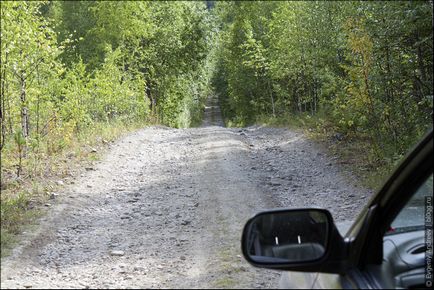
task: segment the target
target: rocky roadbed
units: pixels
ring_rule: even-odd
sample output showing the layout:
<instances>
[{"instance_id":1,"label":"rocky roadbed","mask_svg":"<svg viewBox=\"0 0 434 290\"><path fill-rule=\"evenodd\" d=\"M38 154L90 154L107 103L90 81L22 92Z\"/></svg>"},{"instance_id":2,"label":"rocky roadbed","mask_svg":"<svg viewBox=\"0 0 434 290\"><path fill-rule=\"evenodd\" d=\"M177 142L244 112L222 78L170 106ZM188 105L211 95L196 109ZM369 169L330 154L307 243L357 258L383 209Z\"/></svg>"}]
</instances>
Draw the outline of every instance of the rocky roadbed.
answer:
<instances>
[{"instance_id":1,"label":"rocky roadbed","mask_svg":"<svg viewBox=\"0 0 434 290\"><path fill-rule=\"evenodd\" d=\"M369 197L370 193L351 184L339 171L333 160L300 133L289 130L256 126L240 129L223 128L217 107L211 104L205 113L204 127L188 129L174 129L158 126L146 128L130 134L114 143L103 159L70 185L56 198L49 215L41 219L38 229L22 237L22 241L10 256L1 261L1 288L220 288L274 288L278 286L280 272L253 268L241 257L240 240L242 228L247 219L260 210L278 207L305 207L314 206L328 208L337 221L353 220Z\"/></svg>"}]
</instances>

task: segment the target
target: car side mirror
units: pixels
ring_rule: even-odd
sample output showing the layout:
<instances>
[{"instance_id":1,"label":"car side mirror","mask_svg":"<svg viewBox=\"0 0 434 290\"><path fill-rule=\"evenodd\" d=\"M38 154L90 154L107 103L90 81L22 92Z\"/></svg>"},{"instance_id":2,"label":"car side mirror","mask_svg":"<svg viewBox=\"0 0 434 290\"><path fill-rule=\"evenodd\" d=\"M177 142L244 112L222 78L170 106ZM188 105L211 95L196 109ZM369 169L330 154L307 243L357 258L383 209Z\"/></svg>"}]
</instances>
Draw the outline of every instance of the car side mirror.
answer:
<instances>
[{"instance_id":1,"label":"car side mirror","mask_svg":"<svg viewBox=\"0 0 434 290\"><path fill-rule=\"evenodd\" d=\"M341 268L345 268L345 258L347 249L345 241L340 235L335 226L331 215L327 210L319 209L293 209L291 210L277 210L259 213L248 221L244 228L242 240L242 248L245 258L253 265L259 267L281 269L299 271L314 271L334 273L340 272Z\"/></svg>"}]
</instances>

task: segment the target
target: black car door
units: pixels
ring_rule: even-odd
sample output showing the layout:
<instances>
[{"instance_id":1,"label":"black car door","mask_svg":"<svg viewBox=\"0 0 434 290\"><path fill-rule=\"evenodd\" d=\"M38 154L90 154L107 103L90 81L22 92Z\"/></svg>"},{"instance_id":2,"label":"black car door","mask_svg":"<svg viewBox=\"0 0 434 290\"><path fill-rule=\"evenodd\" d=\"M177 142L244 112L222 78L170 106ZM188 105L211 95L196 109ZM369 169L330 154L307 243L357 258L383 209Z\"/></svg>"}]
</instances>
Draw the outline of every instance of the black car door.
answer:
<instances>
[{"instance_id":1,"label":"black car door","mask_svg":"<svg viewBox=\"0 0 434 290\"><path fill-rule=\"evenodd\" d=\"M356 238L355 247L352 251L357 258L357 268L343 276L351 282L355 288L390 289L400 289L429 288L432 282L432 276L427 276L427 255L432 257L432 209L433 185L433 141L432 130L400 166L370 204L364 218L370 220L360 230ZM367 216L370 211L371 217Z\"/></svg>"}]
</instances>

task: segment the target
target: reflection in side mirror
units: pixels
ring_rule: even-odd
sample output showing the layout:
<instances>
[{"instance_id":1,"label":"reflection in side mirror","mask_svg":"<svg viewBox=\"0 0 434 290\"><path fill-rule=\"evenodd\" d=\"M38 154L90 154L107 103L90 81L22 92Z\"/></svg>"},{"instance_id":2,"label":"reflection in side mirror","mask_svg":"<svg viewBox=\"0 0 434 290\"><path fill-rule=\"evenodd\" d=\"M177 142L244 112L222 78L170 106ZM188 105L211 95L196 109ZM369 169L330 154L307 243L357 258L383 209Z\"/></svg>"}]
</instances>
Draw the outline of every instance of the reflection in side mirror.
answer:
<instances>
[{"instance_id":1,"label":"reflection in side mirror","mask_svg":"<svg viewBox=\"0 0 434 290\"><path fill-rule=\"evenodd\" d=\"M244 253L252 261L258 263L301 263L321 259L325 254L329 236L331 218L325 211L314 209L306 209L304 210L291 210L267 212L259 214L250 220L245 226L243 240Z\"/></svg>"}]
</instances>

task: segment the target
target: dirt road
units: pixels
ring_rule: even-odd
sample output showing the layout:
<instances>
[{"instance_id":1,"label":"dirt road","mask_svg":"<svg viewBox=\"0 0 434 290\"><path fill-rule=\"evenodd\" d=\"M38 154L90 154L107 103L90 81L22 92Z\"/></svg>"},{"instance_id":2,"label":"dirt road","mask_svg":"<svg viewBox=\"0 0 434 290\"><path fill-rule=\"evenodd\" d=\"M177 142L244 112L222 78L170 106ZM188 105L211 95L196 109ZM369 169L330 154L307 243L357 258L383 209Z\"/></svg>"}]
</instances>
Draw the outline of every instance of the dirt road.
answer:
<instances>
[{"instance_id":1,"label":"dirt road","mask_svg":"<svg viewBox=\"0 0 434 290\"><path fill-rule=\"evenodd\" d=\"M50 214L43 219L38 230L24 236L23 241L11 256L1 262L1 288L8 288L190 288L217 287L231 288L254 287L278 287L279 272L254 269L241 256L240 241L241 230L247 218L262 209L277 207L319 206L329 208L337 221L352 220L368 197L368 193L349 184L329 157L299 133L284 129L253 127L238 129L224 128L216 100L210 100L202 128L174 129L163 127L149 127L130 134L115 143L102 160L71 185L57 198Z\"/></svg>"}]
</instances>

